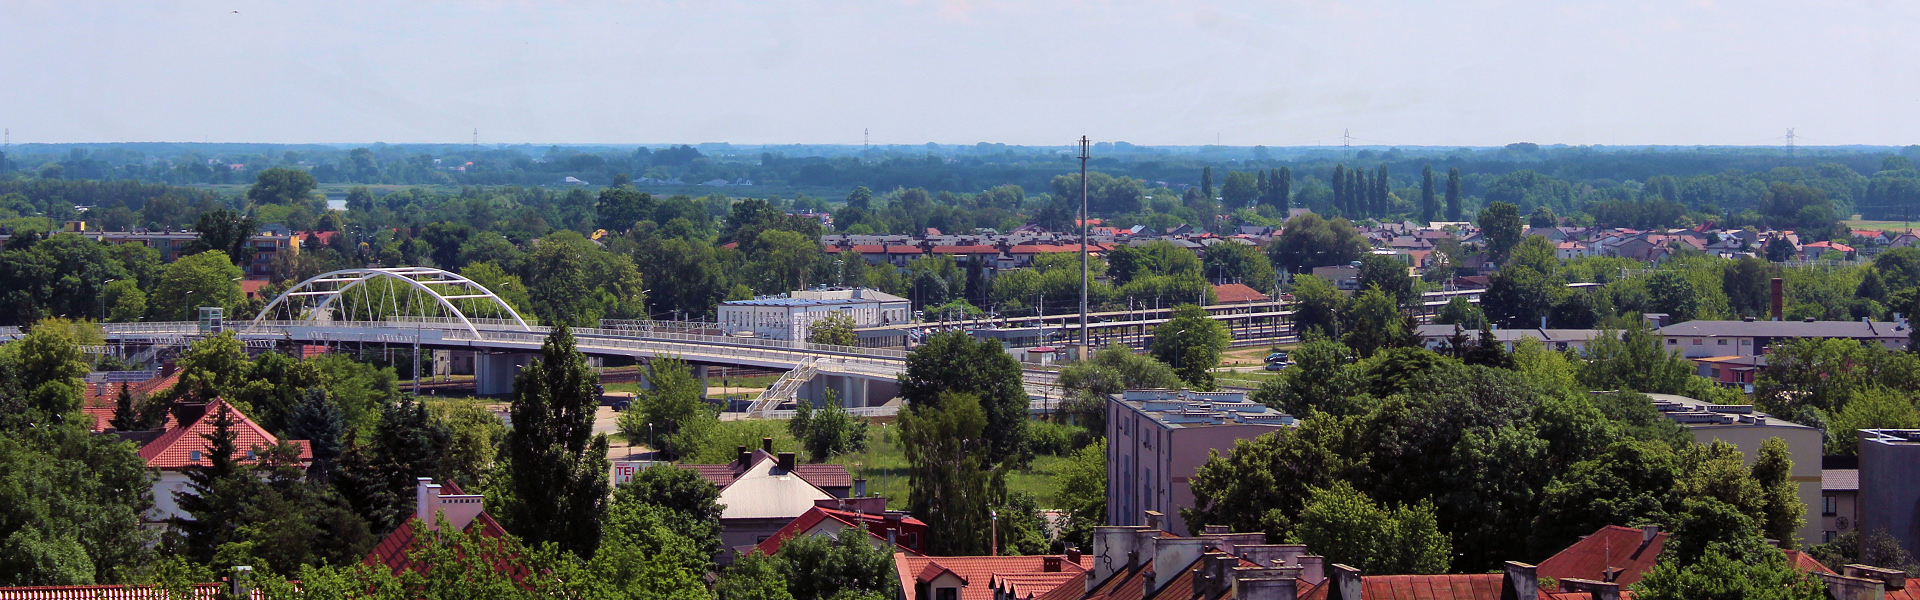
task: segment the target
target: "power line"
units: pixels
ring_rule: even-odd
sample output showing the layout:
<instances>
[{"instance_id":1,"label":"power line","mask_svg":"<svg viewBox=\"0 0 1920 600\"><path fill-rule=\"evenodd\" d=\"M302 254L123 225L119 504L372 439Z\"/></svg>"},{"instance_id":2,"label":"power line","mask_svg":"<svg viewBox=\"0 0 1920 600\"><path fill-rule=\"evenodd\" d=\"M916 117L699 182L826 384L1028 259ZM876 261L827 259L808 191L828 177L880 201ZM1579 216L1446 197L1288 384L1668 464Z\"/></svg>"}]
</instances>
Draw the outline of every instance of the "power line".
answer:
<instances>
[{"instance_id":1,"label":"power line","mask_svg":"<svg viewBox=\"0 0 1920 600\"><path fill-rule=\"evenodd\" d=\"M1790 157L1792 157L1795 153L1795 133L1794 128L1789 127L1787 130L1786 137L1785 135L1787 149Z\"/></svg>"}]
</instances>

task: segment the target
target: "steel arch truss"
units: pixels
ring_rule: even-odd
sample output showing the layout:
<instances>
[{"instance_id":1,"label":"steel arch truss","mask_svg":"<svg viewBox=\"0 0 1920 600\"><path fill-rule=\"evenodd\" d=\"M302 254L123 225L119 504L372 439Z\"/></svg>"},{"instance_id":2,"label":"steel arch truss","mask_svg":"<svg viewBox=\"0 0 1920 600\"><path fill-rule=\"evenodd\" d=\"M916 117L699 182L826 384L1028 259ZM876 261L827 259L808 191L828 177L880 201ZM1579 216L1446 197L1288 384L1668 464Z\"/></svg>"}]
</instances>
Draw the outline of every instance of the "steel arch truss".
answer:
<instances>
[{"instance_id":1,"label":"steel arch truss","mask_svg":"<svg viewBox=\"0 0 1920 600\"><path fill-rule=\"evenodd\" d=\"M256 325L269 320L312 321L355 320L384 321L390 318L443 318L463 326L477 336L479 332L466 310L498 311L501 325L528 331L534 330L513 308L493 292L475 281L454 273L429 267L343 269L312 277L284 291L261 310L251 324Z\"/></svg>"}]
</instances>

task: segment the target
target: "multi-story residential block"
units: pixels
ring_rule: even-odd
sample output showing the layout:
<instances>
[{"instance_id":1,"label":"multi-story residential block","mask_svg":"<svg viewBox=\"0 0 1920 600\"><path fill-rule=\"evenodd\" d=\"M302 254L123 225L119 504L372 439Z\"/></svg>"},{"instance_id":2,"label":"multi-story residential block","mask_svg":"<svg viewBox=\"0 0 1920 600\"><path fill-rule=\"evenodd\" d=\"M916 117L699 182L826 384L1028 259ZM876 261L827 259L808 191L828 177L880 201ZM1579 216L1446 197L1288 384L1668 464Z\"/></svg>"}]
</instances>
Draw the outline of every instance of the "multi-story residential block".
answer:
<instances>
[{"instance_id":1,"label":"multi-story residential block","mask_svg":"<svg viewBox=\"0 0 1920 600\"><path fill-rule=\"evenodd\" d=\"M1140 525L1146 510L1177 516L1180 509L1194 504L1188 480L1214 450L1229 452L1236 441L1254 437L1296 424L1295 418L1258 403L1248 401L1244 392L1193 392L1182 390L1130 390L1109 397L1107 419L1108 459L1108 526ZM1189 529L1182 523L1173 523L1168 530L1180 533Z\"/></svg>"},{"instance_id":2,"label":"multi-story residential block","mask_svg":"<svg viewBox=\"0 0 1920 600\"><path fill-rule=\"evenodd\" d=\"M780 340L806 340L815 322L835 312L851 316L857 329L909 322L912 309L907 299L866 288L835 289L804 290L773 296L764 296L749 300L723 302L718 308L718 322L723 329L732 334L747 332L758 337Z\"/></svg>"}]
</instances>

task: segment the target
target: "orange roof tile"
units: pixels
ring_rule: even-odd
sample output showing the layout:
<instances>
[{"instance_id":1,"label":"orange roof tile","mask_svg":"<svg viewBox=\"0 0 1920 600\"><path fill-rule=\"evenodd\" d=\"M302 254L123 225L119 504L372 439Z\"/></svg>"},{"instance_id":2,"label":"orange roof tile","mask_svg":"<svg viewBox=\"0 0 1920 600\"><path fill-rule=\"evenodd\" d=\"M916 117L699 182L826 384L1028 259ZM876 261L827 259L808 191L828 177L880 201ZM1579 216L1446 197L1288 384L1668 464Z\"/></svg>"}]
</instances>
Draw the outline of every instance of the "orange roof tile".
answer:
<instances>
[{"instance_id":1,"label":"orange roof tile","mask_svg":"<svg viewBox=\"0 0 1920 600\"><path fill-rule=\"evenodd\" d=\"M1537 564L1539 576L1561 579L1573 578L1612 582L1628 585L1636 582L1655 565L1669 534L1661 532L1643 546L1644 532L1640 529L1609 525L1604 527ZM1618 577L1608 577L1608 569L1620 570Z\"/></svg>"},{"instance_id":2,"label":"orange roof tile","mask_svg":"<svg viewBox=\"0 0 1920 600\"><path fill-rule=\"evenodd\" d=\"M1269 300L1268 296L1244 284L1235 283L1214 286L1218 303L1226 304L1231 303L1262 302Z\"/></svg>"},{"instance_id":3,"label":"orange roof tile","mask_svg":"<svg viewBox=\"0 0 1920 600\"><path fill-rule=\"evenodd\" d=\"M1061 561L1062 582L1070 580L1073 574L1084 572L1088 567L1084 564L1065 560L1061 555L1018 556L957 556L927 557L895 553L896 567L903 589L911 589L915 582L929 580L943 572L950 572L968 583L961 590L960 600L992 600L996 594L992 583L996 577L1023 574L1044 574L1047 559L1052 558ZM1084 555L1081 562L1090 562Z\"/></svg>"},{"instance_id":4,"label":"orange roof tile","mask_svg":"<svg viewBox=\"0 0 1920 600\"><path fill-rule=\"evenodd\" d=\"M245 456L254 449L272 446L280 441L238 410L234 410L222 399L216 398L206 409L203 415L184 424L171 427L158 438L142 447L139 452L147 467L166 470L178 470L188 466L209 464L205 451L211 444L204 438L215 430L213 415L229 409L234 420L236 455L244 463L254 460ZM302 461L312 460L311 447L304 441L295 441L300 447Z\"/></svg>"},{"instance_id":5,"label":"orange roof tile","mask_svg":"<svg viewBox=\"0 0 1920 600\"><path fill-rule=\"evenodd\" d=\"M811 529L820 522L830 519L839 522L847 528L860 527L879 540L887 539L883 532L888 529L886 515L845 511L816 506L787 524L756 546L757 550L768 556L774 555L787 540ZM901 530L916 530L915 545L923 544L927 535L926 523L911 517L904 517L899 520ZM921 555L921 547L910 547L902 540L898 548L912 555Z\"/></svg>"}]
</instances>

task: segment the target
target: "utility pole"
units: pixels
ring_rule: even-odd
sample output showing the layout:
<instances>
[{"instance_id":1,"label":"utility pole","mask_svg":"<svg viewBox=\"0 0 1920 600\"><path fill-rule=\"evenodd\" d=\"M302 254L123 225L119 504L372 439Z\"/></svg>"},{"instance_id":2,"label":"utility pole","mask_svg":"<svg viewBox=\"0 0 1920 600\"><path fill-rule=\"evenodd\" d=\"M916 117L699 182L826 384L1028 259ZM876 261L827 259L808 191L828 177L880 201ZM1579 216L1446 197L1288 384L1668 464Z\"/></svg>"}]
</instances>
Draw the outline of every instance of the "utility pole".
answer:
<instances>
[{"instance_id":1,"label":"utility pole","mask_svg":"<svg viewBox=\"0 0 1920 600\"><path fill-rule=\"evenodd\" d=\"M1350 148L1353 137L1350 134L1350 129L1343 129L1342 144L1342 148Z\"/></svg>"},{"instance_id":2,"label":"utility pole","mask_svg":"<svg viewBox=\"0 0 1920 600\"><path fill-rule=\"evenodd\" d=\"M1787 149L1791 158L1795 153L1795 133L1794 128L1788 128L1786 136L1785 135Z\"/></svg>"},{"instance_id":3,"label":"utility pole","mask_svg":"<svg viewBox=\"0 0 1920 600\"><path fill-rule=\"evenodd\" d=\"M1080 291L1081 355L1082 361L1088 356L1090 348L1090 334L1088 312L1089 267L1088 238L1089 227L1087 165L1090 157L1090 143L1084 134L1080 141L1081 183L1081 207L1080 212L1082 275L1082 287Z\"/></svg>"}]
</instances>

